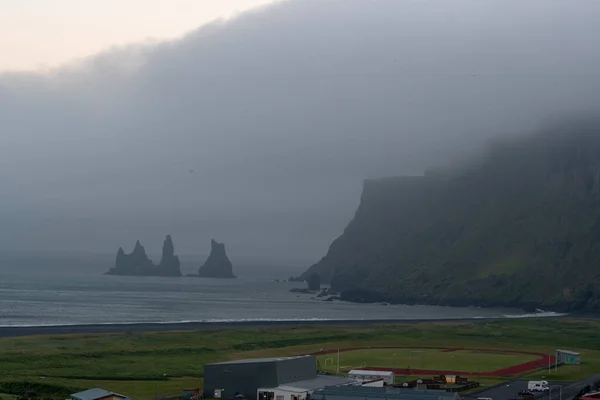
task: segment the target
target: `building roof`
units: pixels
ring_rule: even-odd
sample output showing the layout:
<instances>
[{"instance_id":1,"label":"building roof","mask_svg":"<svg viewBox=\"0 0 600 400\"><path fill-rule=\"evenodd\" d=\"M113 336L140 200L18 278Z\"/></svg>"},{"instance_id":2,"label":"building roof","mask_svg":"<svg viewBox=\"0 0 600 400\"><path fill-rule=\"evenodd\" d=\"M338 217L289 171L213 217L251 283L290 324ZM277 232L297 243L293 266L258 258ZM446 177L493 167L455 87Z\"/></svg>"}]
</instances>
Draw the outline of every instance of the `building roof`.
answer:
<instances>
[{"instance_id":1,"label":"building roof","mask_svg":"<svg viewBox=\"0 0 600 400\"><path fill-rule=\"evenodd\" d=\"M596 399L600 398L600 391L596 391L598 392L591 392L586 394L581 397L582 399L589 398Z\"/></svg>"},{"instance_id":2,"label":"building roof","mask_svg":"<svg viewBox=\"0 0 600 400\"><path fill-rule=\"evenodd\" d=\"M377 376L393 376L393 372L392 371L372 370L352 370L348 372L348 375L357 375L372 376L376 375Z\"/></svg>"},{"instance_id":3,"label":"building roof","mask_svg":"<svg viewBox=\"0 0 600 400\"><path fill-rule=\"evenodd\" d=\"M356 400L358 397L360 400L375 399L404 400L454 400L459 398L458 394L439 390L426 390L400 389L381 387L349 386L341 386L337 387L328 387L315 392L314 397L323 400Z\"/></svg>"},{"instance_id":4,"label":"building roof","mask_svg":"<svg viewBox=\"0 0 600 400\"><path fill-rule=\"evenodd\" d=\"M273 389L276 389L291 392L302 393L324 388L328 386L343 385L352 383L353 381L344 377L325 375L317 375L317 377L311 379L285 383ZM265 387L258 390L266 389Z\"/></svg>"},{"instance_id":5,"label":"building roof","mask_svg":"<svg viewBox=\"0 0 600 400\"><path fill-rule=\"evenodd\" d=\"M426 391L431 393L425 393L425 391L407 390L403 394L385 395L379 395L363 394L363 396L342 394L334 395L329 394L322 397L314 396L318 399L335 400L354 400L358 398L362 400L375 399L421 400L454 400L459 399L458 394L444 391Z\"/></svg>"},{"instance_id":6,"label":"building roof","mask_svg":"<svg viewBox=\"0 0 600 400\"><path fill-rule=\"evenodd\" d=\"M94 400L110 396L116 396L124 398L122 399L127 399L127 396L122 395L115 393L102 389L96 388L91 389L76 393L72 394L71 393L71 397L78 400Z\"/></svg>"},{"instance_id":7,"label":"building roof","mask_svg":"<svg viewBox=\"0 0 600 400\"><path fill-rule=\"evenodd\" d=\"M308 390L304 389L283 385L281 385L276 388L276 389L288 392L299 393L303 393L307 391Z\"/></svg>"},{"instance_id":8,"label":"building roof","mask_svg":"<svg viewBox=\"0 0 600 400\"><path fill-rule=\"evenodd\" d=\"M245 359L229 361L207 364L208 365L224 365L231 364L254 363L270 363L288 360L310 357L314 357L315 356L306 355L302 356L287 357L267 358L259 358Z\"/></svg>"},{"instance_id":9,"label":"building roof","mask_svg":"<svg viewBox=\"0 0 600 400\"><path fill-rule=\"evenodd\" d=\"M580 354L579 352L575 352L567 350L562 350L558 349L555 351L559 352L572 355L579 356L580 356Z\"/></svg>"}]
</instances>

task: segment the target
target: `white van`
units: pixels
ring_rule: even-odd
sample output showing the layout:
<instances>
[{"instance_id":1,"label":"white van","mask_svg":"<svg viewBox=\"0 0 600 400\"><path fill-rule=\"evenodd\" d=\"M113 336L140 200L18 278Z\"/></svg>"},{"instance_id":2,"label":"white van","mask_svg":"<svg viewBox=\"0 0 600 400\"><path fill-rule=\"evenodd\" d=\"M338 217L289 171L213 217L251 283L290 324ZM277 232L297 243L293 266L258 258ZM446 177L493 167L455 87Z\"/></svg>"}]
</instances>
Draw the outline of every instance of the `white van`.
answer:
<instances>
[{"instance_id":1,"label":"white van","mask_svg":"<svg viewBox=\"0 0 600 400\"><path fill-rule=\"evenodd\" d=\"M529 381L528 384L528 390L536 392L540 392L549 391L549 385L547 381Z\"/></svg>"}]
</instances>

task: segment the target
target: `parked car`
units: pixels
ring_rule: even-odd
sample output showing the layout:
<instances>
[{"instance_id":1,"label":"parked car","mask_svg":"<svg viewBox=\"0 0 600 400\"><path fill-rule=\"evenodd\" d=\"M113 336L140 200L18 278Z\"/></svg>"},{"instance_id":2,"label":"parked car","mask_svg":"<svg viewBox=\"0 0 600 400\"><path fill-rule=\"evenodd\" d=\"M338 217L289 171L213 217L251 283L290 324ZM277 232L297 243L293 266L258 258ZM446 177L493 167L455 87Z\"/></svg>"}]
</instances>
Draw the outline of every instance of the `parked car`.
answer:
<instances>
[{"instance_id":1,"label":"parked car","mask_svg":"<svg viewBox=\"0 0 600 400\"><path fill-rule=\"evenodd\" d=\"M518 394L519 397L533 397L536 395L530 390L521 390L523 391L519 391Z\"/></svg>"}]
</instances>

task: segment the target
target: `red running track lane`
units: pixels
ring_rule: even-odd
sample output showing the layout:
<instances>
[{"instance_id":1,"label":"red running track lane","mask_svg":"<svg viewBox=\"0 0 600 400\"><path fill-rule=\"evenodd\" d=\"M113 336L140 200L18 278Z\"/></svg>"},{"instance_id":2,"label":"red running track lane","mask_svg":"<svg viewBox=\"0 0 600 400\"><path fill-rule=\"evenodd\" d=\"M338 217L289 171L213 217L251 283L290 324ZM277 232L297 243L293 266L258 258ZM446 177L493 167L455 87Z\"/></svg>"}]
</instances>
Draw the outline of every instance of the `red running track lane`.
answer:
<instances>
[{"instance_id":1,"label":"red running track lane","mask_svg":"<svg viewBox=\"0 0 600 400\"><path fill-rule=\"evenodd\" d=\"M555 356L551 356L540 353L524 351L506 351L494 349L478 349L456 348L430 347L397 346L393 347L350 348L339 349L340 352L358 350L379 349L383 349L387 348L392 349L404 348L411 349L439 349L447 351L452 351L467 350L494 353L538 355L539 359L525 363L519 364L493 371L479 372L451 371L416 369L410 369L411 375L449 375L472 376L499 377L517 375L541 368L544 368L555 363ZM404 375L408 369L394 368L384 368L398 375ZM319 355L337 353L337 350L324 350L312 354ZM377 370L382 368L372 367L367 367L366 370Z\"/></svg>"}]
</instances>

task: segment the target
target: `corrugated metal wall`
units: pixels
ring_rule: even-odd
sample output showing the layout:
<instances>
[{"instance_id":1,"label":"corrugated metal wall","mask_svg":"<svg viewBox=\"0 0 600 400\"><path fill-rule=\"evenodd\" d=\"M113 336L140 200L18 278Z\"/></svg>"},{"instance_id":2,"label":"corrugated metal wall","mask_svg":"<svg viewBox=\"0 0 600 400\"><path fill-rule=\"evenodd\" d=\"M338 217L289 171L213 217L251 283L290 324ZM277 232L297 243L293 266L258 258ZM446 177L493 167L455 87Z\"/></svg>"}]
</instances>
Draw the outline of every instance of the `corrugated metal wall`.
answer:
<instances>
[{"instance_id":1,"label":"corrugated metal wall","mask_svg":"<svg viewBox=\"0 0 600 400\"><path fill-rule=\"evenodd\" d=\"M204 396L210 398L214 398L214 390L219 389L223 389L222 398L227 399L233 399L236 393L240 393L250 399L256 398L256 390L260 387L270 387L277 386L277 378L276 365L273 363L242 363L238 364L220 364L206 365L204 373Z\"/></svg>"},{"instance_id":2,"label":"corrugated metal wall","mask_svg":"<svg viewBox=\"0 0 600 400\"><path fill-rule=\"evenodd\" d=\"M312 379L317 377L316 364L316 357L312 356L285 360L277 362L277 379L279 385L292 382Z\"/></svg>"},{"instance_id":3,"label":"corrugated metal wall","mask_svg":"<svg viewBox=\"0 0 600 400\"><path fill-rule=\"evenodd\" d=\"M316 378L316 360L314 356L300 358L261 362L251 362L220 364L209 364L204 366L204 397L213 398L215 389L223 389L222 399L233 399L237 391L249 399L256 399L257 388L272 388L290 382Z\"/></svg>"}]
</instances>

